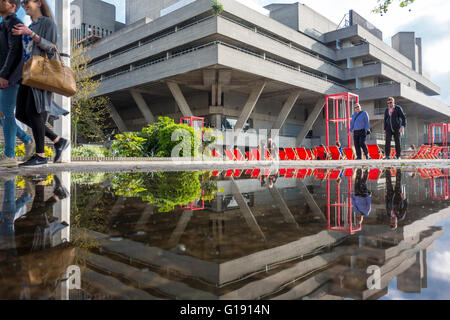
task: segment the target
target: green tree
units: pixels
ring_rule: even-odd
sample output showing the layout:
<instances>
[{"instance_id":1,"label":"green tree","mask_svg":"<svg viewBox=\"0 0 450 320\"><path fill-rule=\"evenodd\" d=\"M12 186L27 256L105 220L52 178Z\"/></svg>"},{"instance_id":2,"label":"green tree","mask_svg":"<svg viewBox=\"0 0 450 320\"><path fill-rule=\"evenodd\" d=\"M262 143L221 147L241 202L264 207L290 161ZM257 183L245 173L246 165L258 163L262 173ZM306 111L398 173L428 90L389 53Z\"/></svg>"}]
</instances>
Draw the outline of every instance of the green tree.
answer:
<instances>
[{"instance_id":1,"label":"green tree","mask_svg":"<svg viewBox=\"0 0 450 320\"><path fill-rule=\"evenodd\" d=\"M93 60L87 55L87 49L81 44L72 44L71 66L75 73L77 85L77 92L72 98L71 112L72 130L72 140L75 146L78 144L78 137L82 138L90 142L104 142L106 137L105 130L109 128L110 119L109 106L110 102L107 97L92 97L96 92L101 82L92 78L96 75L88 68L88 64Z\"/></svg>"},{"instance_id":2,"label":"green tree","mask_svg":"<svg viewBox=\"0 0 450 320\"><path fill-rule=\"evenodd\" d=\"M212 10L213 14L217 15L222 13L223 11L223 5L218 2L218 0L213 0L212 3Z\"/></svg>"},{"instance_id":3,"label":"green tree","mask_svg":"<svg viewBox=\"0 0 450 320\"><path fill-rule=\"evenodd\" d=\"M377 0L377 5L374 9L373 12L381 14L387 13L393 2L393 0ZM414 3L415 0L397 0L401 3L399 3L400 7L406 7L411 4Z\"/></svg>"}]
</instances>

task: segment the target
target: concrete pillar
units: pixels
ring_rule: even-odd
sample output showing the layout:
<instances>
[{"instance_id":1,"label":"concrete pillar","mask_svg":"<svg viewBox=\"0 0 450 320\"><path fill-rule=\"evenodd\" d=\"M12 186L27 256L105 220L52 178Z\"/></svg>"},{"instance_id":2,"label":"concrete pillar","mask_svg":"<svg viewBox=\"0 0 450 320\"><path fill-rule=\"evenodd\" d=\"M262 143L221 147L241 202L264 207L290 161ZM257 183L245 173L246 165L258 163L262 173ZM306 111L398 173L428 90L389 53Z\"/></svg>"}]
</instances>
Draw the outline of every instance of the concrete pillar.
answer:
<instances>
[{"instance_id":1,"label":"concrete pillar","mask_svg":"<svg viewBox=\"0 0 450 320\"><path fill-rule=\"evenodd\" d=\"M313 110L310 114L307 121L306 122L304 127L300 133L297 138L296 145L300 146L310 130L311 130L313 126L323 109L325 105L325 98L320 98L317 102Z\"/></svg>"},{"instance_id":2,"label":"concrete pillar","mask_svg":"<svg viewBox=\"0 0 450 320\"><path fill-rule=\"evenodd\" d=\"M130 92L136 104L143 115L147 123L151 124L155 122L155 118L146 102L141 93L137 91L132 89Z\"/></svg>"},{"instance_id":3,"label":"concrete pillar","mask_svg":"<svg viewBox=\"0 0 450 320\"><path fill-rule=\"evenodd\" d=\"M277 130L281 130L285 123L290 113L298 99L300 95L300 90L294 90L288 98L283 107L272 129ZM275 131L278 132L280 131ZM276 137L271 137L274 138Z\"/></svg>"},{"instance_id":4,"label":"concrete pillar","mask_svg":"<svg viewBox=\"0 0 450 320\"><path fill-rule=\"evenodd\" d=\"M112 104L113 103L110 103L109 108L109 110L113 120L121 132L125 132L129 131L125 123L116 109Z\"/></svg>"},{"instance_id":5,"label":"concrete pillar","mask_svg":"<svg viewBox=\"0 0 450 320\"><path fill-rule=\"evenodd\" d=\"M269 188L269 190L276 205L277 205L281 212L286 222L294 225L299 230L301 229L300 228L293 215L283 198L280 191L276 188Z\"/></svg>"},{"instance_id":6,"label":"concrete pillar","mask_svg":"<svg viewBox=\"0 0 450 320\"><path fill-rule=\"evenodd\" d=\"M251 210L240 191L238 186L233 178L232 179L232 193L234 198L238 204L241 212L243 215L245 219L247 224L253 232L257 235L261 236L261 237L265 242L266 238L263 232L257 222Z\"/></svg>"},{"instance_id":7,"label":"concrete pillar","mask_svg":"<svg viewBox=\"0 0 450 320\"><path fill-rule=\"evenodd\" d=\"M171 92L177 103L177 104L181 111L184 117L190 117L194 116L181 90L178 84L173 82L168 81L167 84Z\"/></svg>"},{"instance_id":8,"label":"concrete pillar","mask_svg":"<svg viewBox=\"0 0 450 320\"><path fill-rule=\"evenodd\" d=\"M266 85L266 84L267 83L264 81L257 83L252 90L247 102L244 107L242 112L236 124L234 129L236 133L239 133L244 127L255 107Z\"/></svg>"},{"instance_id":9,"label":"concrete pillar","mask_svg":"<svg viewBox=\"0 0 450 320\"><path fill-rule=\"evenodd\" d=\"M184 211L179 221L168 242L169 247L171 248L175 247L178 243L186 228L193 215L194 211L190 210L186 210L188 211Z\"/></svg>"},{"instance_id":10,"label":"concrete pillar","mask_svg":"<svg viewBox=\"0 0 450 320\"><path fill-rule=\"evenodd\" d=\"M58 29L58 41L57 45L59 52L70 56L71 52L71 29L70 0L60 0L55 2L55 16ZM71 139L71 114L60 118L59 120L55 121L54 128L56 134L67 139ZM71 99L60 95L55 95L55 102L64 109L70 112L71 110ZM62 163L67 163L71 161L71 145L63 152L61 159ZM66 57L61 57L65 65L70 67L70 58Z\"/></svg>"},{"instance_id":11,"label":"concrete pillar","mask_svg":"<svg viewBox=\"0 0 450 320\"><path fill-rule=\"evenodd\" d=\"M321 220L326 222L325 216L324 214L308 190L305 184L302 180L297 180L297 186L300 191L300 193L304 195L305 198L308 205L315 216L320 218Z\"/></svg>"},{"instance_id":12,"label":"concrete pillar","mask_svg":"<svg viewBox=\"0 0 450 320\"><path fill-rule=\"evenodd\" d=\"M64 242L70 242L70 221L71 223L70 214L71 210L70 205L70 196L58 202L54 205L53 210L53 215L58 218L59 223L66 222L69 226L60 231L53 237L52 241L52 245L56 246ZM62 186L70 193L71 191L71 172L61 172L58 176Z\"/></svg>"}]
</instances>

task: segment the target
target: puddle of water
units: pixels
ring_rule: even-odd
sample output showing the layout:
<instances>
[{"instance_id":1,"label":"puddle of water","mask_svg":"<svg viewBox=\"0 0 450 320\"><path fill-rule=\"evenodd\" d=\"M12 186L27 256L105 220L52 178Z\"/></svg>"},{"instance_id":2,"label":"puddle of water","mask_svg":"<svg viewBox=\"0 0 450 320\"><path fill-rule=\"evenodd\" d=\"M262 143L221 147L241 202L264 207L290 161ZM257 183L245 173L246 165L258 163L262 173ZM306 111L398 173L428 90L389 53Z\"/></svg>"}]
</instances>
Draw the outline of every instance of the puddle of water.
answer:
<instances>
[{"instance_id":1,"label":"puddle of water","mask_svg":"<svg viewBox=\"0 0 450 320\"><path fill-rule=\"evenodd\" d=\"M0 199L1 203L0 226L0 299L178 299L209 300L218 298L247 300L258 299L450 299L450 234L448 169L392 170L388 169L300 170L281 169L278 173L256 169L206 172L167 172L72 174L26 177L0 177Z\"/></svg>"}]
</instances>

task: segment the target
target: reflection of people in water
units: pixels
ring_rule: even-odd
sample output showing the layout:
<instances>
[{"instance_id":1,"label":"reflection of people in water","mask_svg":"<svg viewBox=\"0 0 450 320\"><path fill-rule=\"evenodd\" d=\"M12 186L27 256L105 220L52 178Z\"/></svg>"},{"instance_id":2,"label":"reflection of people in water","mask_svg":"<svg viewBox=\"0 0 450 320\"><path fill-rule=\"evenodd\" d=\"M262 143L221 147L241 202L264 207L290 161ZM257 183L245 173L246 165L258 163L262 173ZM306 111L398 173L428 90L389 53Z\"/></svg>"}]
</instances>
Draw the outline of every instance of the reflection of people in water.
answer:
<instances>
[{"instance_id":1,"label":"reflection of people in water","mask_svg":"<svg viewBox=\"0 0 450 320\"><path fill-rule=\"evenodd\" d=\"M264 173L263 172L260 176L261 187L265 187L267 186L272 189L277 181L277 180L279 176L278 171L275 171L275 173L271 172L270 173L266 180L266 178Z\"/></svg>"},{"instance_id":2,"label":"reflection of people in water","mask_svg":"<svg viewBox=\"0 0 450 320\"><path fill-rule=\"evenodd\" d=\"M395 189L392 184L392 178L390 170L386 170L386 209L387 215L390 219L390 225L392 230L396 230L398 227L398 222L404 220L406 215L407 209L407 200L405 195L402 191L402 183L401 185L402 174L401 170L397 170L396 176Z\"/></svg>"},{"instance_id":3,"label":"reflection of people in water","mask_svg":"<svg viewBox=\"0 0 450 320\"><path fill-rule=\"evenodd\" d=\"M0 299L30 299L51 298L52 294L56 288L61 275L72 262L74 255L73 248L67 248L66 245L48 250L43 250L51 247L51 238L59 231L67 227L67 223L59 223L57 218L47 216L55 203L69 196L68 192L60 183L57 177L55 177L56 185L52 196L45 202L45 179L38 180L35 184L35 194L31 210L21 215L19 208L25 208L26 203L31 200L31 191L28 182L25 193L15 202L15 187L14 180L6 181L4 203L2 214L2 225L0 225L0 237L4 240L0 249L0 294Z\"/></svg>"},{"instance_id":4,"label":"reflection of people in water","mask_svg":"<svg viewBox=\"0 0 450 320\"><path fill-rule=\"evenodd\" d=\"M357 215L359 220L360 225L363 221L364 217L369 215L371 211L371 204L372 198L371 193L368 189L367 185L368 175L368 169L364 170L364 176L361 169L356 170L355 185L355 192L351 196L353 207Z\"/></svg>"}]
</instances>

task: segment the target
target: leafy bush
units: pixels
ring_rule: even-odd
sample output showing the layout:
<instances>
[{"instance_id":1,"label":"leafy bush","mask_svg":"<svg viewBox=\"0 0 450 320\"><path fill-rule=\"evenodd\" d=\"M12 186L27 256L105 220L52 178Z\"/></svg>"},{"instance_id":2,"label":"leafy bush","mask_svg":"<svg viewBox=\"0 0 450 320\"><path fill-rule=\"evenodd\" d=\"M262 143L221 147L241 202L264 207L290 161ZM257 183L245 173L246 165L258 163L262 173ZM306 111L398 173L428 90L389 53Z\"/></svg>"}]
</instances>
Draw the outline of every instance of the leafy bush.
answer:
<instances>
[{"instance_id":1,"label":"leafy bush","mask_svg":"<svg viewBox=\"0 0 450 320\"><path fill-rule=\"evenodd\" d=\"M201 141L200 135L197 131L185 124L175 124L174 120L167 117L159 117L157 122L148 126L143 128L140 132L129 132L116 135L116 139L113 143L112 148L119 156L126 157L171 157L173 151L175 147L181 148L180 152L177 156L183 157L186 156L191 156L195 157L199 156ZM180 131L180 137L176 140L172 142L172 136ZM185 155L183 150L190 150L190 155Z\"/></svg>"},{"instance_id":2,"label":"leafy bush","mask_svg":"<svg viewBox=\"0 0 450 320\"><path fill-rule=\"evenodd\" d=\"M109 150L103 147L90 145L85 145L87 146L80 146L72 149L71 154L72 157L111 157L113 153Z\"/></svg>"}]
</instances>

